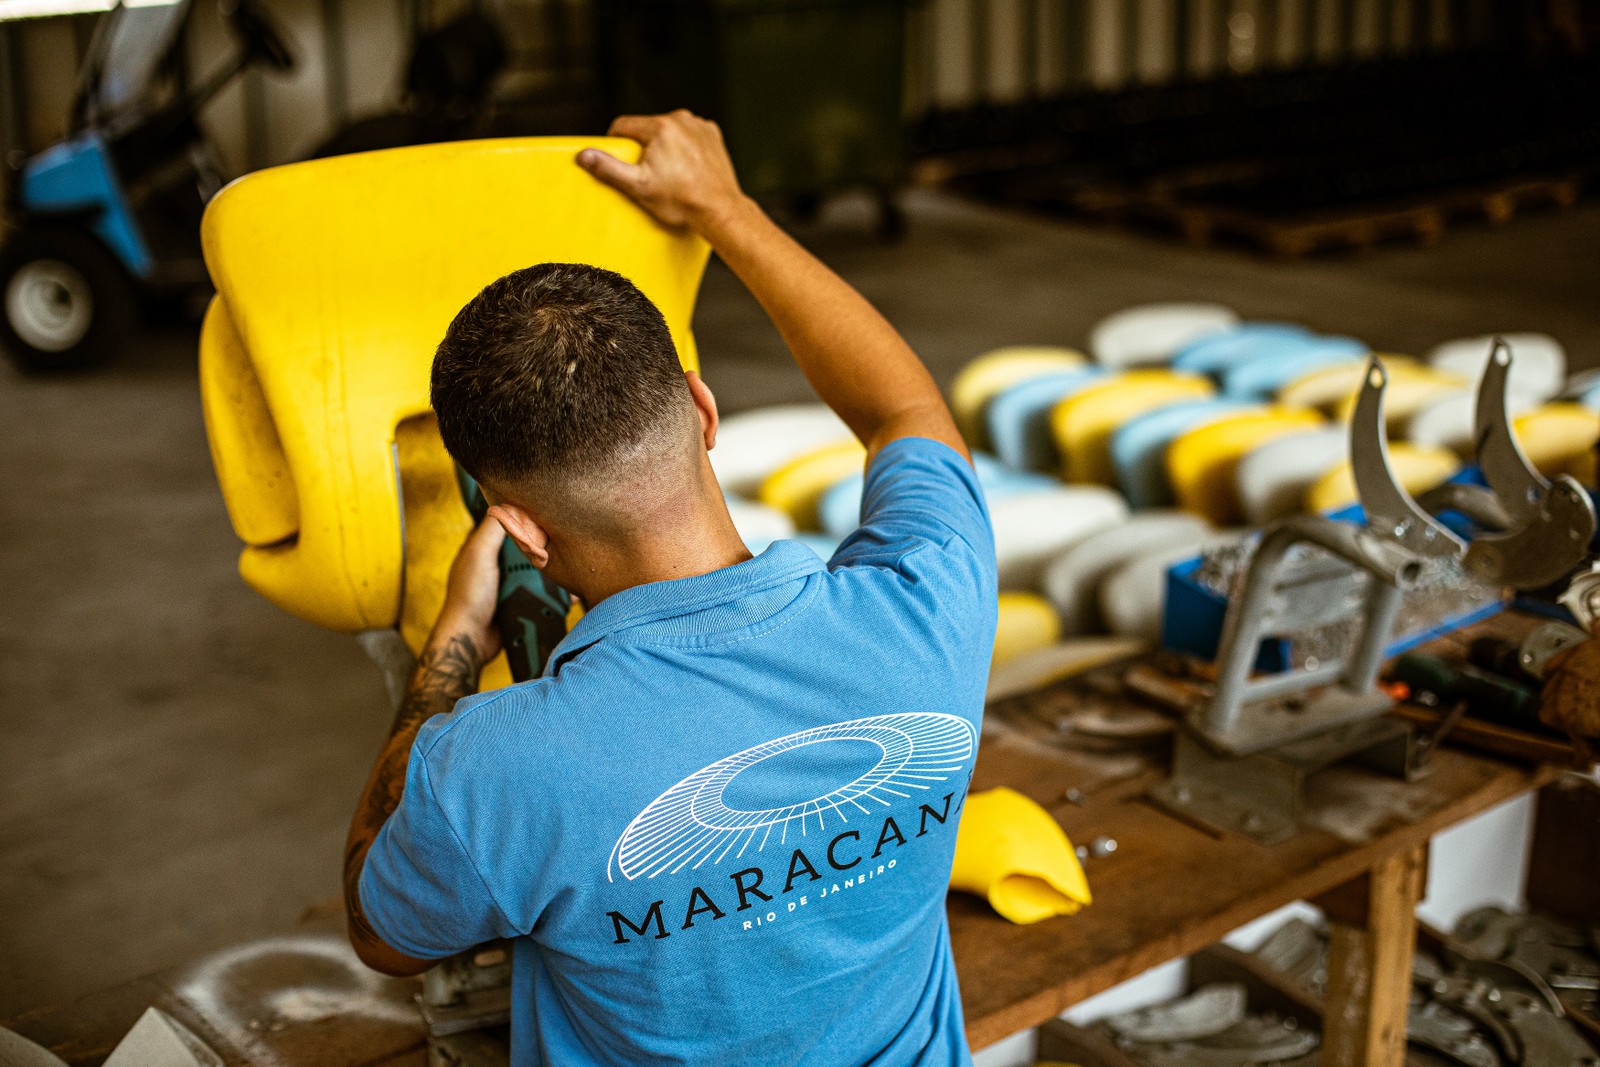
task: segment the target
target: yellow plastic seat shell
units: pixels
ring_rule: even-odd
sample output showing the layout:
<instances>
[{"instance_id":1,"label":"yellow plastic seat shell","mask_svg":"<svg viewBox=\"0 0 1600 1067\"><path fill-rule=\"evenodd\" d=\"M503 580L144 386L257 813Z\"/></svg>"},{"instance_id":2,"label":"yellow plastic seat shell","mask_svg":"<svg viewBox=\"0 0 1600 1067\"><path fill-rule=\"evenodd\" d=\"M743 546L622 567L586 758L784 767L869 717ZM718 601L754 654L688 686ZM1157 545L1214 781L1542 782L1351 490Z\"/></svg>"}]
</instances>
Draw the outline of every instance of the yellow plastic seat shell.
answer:
<instances>
[{"instance_id":1,"label":"yellow plastic seat shell","mask_svg":"<svg viewBox=\"0 0 1600 1067\"><path fill-rule=\"evenodd\" d=\"M1003 787L968 795L964 803L950 879L951 888L983 896L1000 916L1016 924L1031 924L1057 916L1072 914L1093 902L1089 887L1071 843L1060 826L1041 805L1013 790Z\"/></svg>"},{"instance_id":2,"label":"yellow plastic seat shell","mask_svg":"<svg viewBox=\"0 0 1600 1067\"><path fill-rule=\"evenodd\" d=\"M1595 477L1595 447L1600 434L1600 414L1580 403L1558 402L1543 405L1512 419L1514 434L1525 456L1541 474L1551 478L1566 474L1574 476L1583 484L1593 486Z\"/></svg>"},{"instance_id":3,"label":"yellow plastic seat shell","mask_svg":"<svg viewBox=\"0 0 1600 1067\"><path fill-rule=\"evenodd\" d=\"M1400 365L1405 369L1390 373L1383 399L1383 409L1386 426L1390 431L1402 430L1411 417L1429 405L1454 395L1475 395L1473 386L1461 376L1423 366ZM1348 422L1354 413L1358 394L1352 393L1341 400L1334 415L1341 422Z\"/></svg>"},{"instance_id":4,"label":"yellow plastic seat shell","mask_svg":"<svg viewBox=\"0 0 1600 1067\"><path fill-rule=\"evenodd\" d=\"M1326 413L1332 413L1344 402L1356 394L1364 381L1368 363L1364 361L1348 361L1320 367L1295 378L1278 391L1275 399L1284 406L1315 408ZM1412 357L1395 354L1379 354L1392 380L1416 370L1431 374L1436 372L1416 362Z\"/></svg>"},{"instance_id":5,"label":"yellow plastic seat shell","mask_svg":"<svg viewBox=\"0 0 1600 1067\"><path fill-rule=\"evenodd\" d=\"M201 228L206 260L217 290L202 332L199 376L208 437L225 504L244 549L239 567L246 582L279 607L319 625L346 632L399 625L411 646L418 647L440 604L449 563L470 525L428 407L429 371L434 350L456 312L486 284L518 268L545 261L582 262L614 270L631 279L661 309L686 367L697 365L689 321L709 248L696 238L663 229L619 194L594 181L573 163L579 149L594 144L626 160L637 160L639 146L627 140L555 138L462 142L405 148L299 163L258 172L234 182L212 201Z\"/></svg>"},{"instance_id":6,"label":"yellow plastic seat shell","mask_svg":"<svg viewBox=\"0 0 1600 1067\"><path fill-rule=\"evenodd\" d=\"M1399 483L1414 497L1424 493L1445 481L1460 468L1461 460L1451 449L1440 447L1421 447L1402 442L1391 442L1388 446L1390 467ZM1324 513L1359 501L1349 462L1344 461L1314 482L1306 492L1305 510Z\"/></svg>"},{"instance_id":7,"label":"yellow plastic seat shell","mask_svg":"<svg viewBox=\"0 0 1600 1067\"><path fill-rule=\"evenodd\" d=\"M1235 484L1235 471L1240 458L1260 444L1283 435L1320 427L1324 420L1311 409L1274 407L1244 412L1200 426L1176 438L1168 449L1166 460L1169 479L1179 506L1202 515L1217 527L1242 521L1242 506Z\"/></svg>"},{"instance_id":8,"label":"yellow plastic seat shell","mask_svg":"<svg viewBox=\"0 0 1600 1067\"><path fill-rule=\"evenodd\" d=\"M1051 411L1051 431L1063 462L1061 475L1066 481L1114 485L1116 477L1110 454L1110 440L1115 431L1127 420L1168 404L1214 396L1215 385L1205 376L1160 369L1131 370L1080 389L1058 403Z\"/></svg>"},{"instance_id":9,"label":"yellow plastic seat shell","mask_svg":"<svg viewBox=\"0 0 1600 1067\"><path fill-rule=\"evenodd\" d=\"M762 482L772 472L801 455L827 445L856 441L849 428L832 410L820 403L760 407L726 416L720 420L710 458L713 470L724 492L755 498Z\"/></svg>"},{"instance_id":10,"label":"yellow plastic seat shell","mask_svg":"<svg viewBox=\"0 0 1600 1067\"><path fill-rule=\"evenodd\" d=\"M998 598L998 621L990 668L997 668L1017 658L1054 644L1061 637L1061 627L1057 613L1049 601L1034 593L1015 591L1001 591Z\"/></svg>"},{"instance_id":11,"label":"yellow plastic seat shell","mask_svg":"<svg viewBox=\"0 0 1600 1067\"><path fill-rule=\"evenodd\" d=\"M997 394L1010 386L1043 374L1068 370L1085 365L1087 361L1083 354L1068 348L1048 346L1011 346L993 350L974 359L958 373L950 388L950 405L959 429L965 440L974 448L988 447L984 416L987 404Z\"/></svg>"},{"instance_id":12,"label":"yellow plastic seat shell","mask_svg":"<svg viewBox=\"0 0 1600 1067\"><path fill-rule=\"evenodd\" d=\"M758 496L760 503L783 512L790 517L798 529L814 531L818 529L818 504L823 493L834 484L853 474L862 474L867 450L853 438L809 451L791 460L771 473L762 481Z\"/></svg>"}]
</instances>

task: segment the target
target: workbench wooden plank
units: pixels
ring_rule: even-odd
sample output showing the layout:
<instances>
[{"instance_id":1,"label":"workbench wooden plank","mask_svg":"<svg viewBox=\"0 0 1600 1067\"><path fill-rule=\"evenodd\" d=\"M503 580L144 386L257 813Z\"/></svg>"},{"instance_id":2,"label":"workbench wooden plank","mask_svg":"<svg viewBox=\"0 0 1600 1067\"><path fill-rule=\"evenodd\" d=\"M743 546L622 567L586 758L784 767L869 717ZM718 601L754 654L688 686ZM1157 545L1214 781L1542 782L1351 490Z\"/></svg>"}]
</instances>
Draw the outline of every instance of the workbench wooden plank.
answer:
<instances>
[{"instance_id":1,"label":"workbench wooden plank","mask_svg":"<svg viewBox=\"0 0 1600 1067\"><path fill-rule=\"evenodd\" d=\"M1426 878L1427 845L1380 860L1366 876L1356 881L1364 898L1356 923L1330 912L1330 946L1322 1050L1323 1067L1404 1067L1412 966L1417 924L1415 910L1422 896Z\"/></svg>"},{"instance_id":2,"label":"workbench wooden plank","mask_svg":"<svg viewBox=\"0 0 1600 1067\"><path fill-rule=\"evenodd\" d=\"M1007 923L976 898L953 893L948 910L971 1047L980 1048L1056 1016L1078 1002L1159 964L1209 946L1243 923L1297 899L1309 899L1358 877L1387 858L1415 850L1444 828L1553 779L1556 769L1522 767L1445 748L1434 756L1429 777L1410 784L1355 767L1334 767L1310 779L1304 834L1269 848L1240 837L1217 838L1177 821L1138 796L1160 767L1160 757L1090 756L1077 752L1054 761L1040 736L996 726L987 731L972 788L977 791L1005 783L1049 808L1076 843L1107 834L1119 843L1114 854L1086 865L1095 903L1078 914L1024 927ZM1063 792L1088 776L1099 782L1082 808L1062 801Z\"/></svg>"}]
</instances>

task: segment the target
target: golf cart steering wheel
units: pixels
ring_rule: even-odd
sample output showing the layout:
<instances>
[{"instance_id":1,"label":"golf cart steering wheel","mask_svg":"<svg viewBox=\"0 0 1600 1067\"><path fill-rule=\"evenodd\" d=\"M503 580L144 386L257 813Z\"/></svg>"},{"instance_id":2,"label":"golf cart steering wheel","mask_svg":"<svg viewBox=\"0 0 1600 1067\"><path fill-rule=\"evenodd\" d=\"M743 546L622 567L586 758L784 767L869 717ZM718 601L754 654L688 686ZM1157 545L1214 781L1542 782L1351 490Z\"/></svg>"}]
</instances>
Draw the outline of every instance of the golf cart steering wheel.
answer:
<instances>
[{"instance_id":1,"label":"golf cart steering wheel","mask_svg":"<svg viewBox=\"0 0 1600 1067\"><path fill-rule=\"evenodd\" d=\"M223 6L226 19L244 43L247 53L264 59L270 67L282 72L293 70L297 58L266 11L253 0L224 0Z\"/></svg>"}]
</instances>

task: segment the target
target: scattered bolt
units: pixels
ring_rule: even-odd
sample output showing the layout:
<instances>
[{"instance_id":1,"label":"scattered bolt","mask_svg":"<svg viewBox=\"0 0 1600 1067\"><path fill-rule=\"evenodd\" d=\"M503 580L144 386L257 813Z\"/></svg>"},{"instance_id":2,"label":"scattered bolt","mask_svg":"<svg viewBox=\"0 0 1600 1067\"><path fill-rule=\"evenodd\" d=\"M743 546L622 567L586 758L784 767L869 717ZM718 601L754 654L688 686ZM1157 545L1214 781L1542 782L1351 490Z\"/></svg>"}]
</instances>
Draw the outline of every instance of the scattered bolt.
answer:
<instances>
[{"instance_id":1,"label":"scattered bolt","mask_svg":"<svg viewBox=\"0 0 1600 1067\"><path fill-rule=\"evenodd\" d=\"M1086 796L1080 789L1073 787L1067 789L1063 794L1062 799L1078 806L1086 806Z\"/></svg>"},{"instance_id":2,"label":"scattered bolt","mask_svg":"<svg viewBox=\"0 0 1600 1067\"><path fill-rule=\"evenodd\" d=\"M1102 836L1096 838L1086 846L1079 846L1074 850L1080 862L1090 859L1098 859L1103 858L1115 852L1118 846L1116 840L1107 836Z\"/></svg>"}]
</instances>

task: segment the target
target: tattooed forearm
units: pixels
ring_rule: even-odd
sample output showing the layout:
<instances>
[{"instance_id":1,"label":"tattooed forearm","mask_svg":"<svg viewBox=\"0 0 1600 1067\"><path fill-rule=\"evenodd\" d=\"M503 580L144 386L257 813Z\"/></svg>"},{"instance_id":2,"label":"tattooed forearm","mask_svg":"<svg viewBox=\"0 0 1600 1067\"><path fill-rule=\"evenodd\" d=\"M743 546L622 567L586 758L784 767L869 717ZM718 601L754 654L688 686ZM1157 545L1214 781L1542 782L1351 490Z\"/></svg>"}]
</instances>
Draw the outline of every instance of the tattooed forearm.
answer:
<instances>
[{"instance_id":1,"label":"tattooed forearm","mask_svg":"<svg viewBox=\"0 0 1600 1067\"><path fill-rule=\"evenodd\" d=\"M449 711L458 700L472 692L480 670L480 651L471 638L464 635L455 635L443 641L432 642L425 648L409 681L406 694L399 708L390 734L398 734L408 728L413 732L432 715Z\"/></svg>"},{"instance_id":2,"label":"tattooed forearm","mask_svg":"<svg viewBox=\"0 0 1600 1067\"><path fill-rule=\"evenodd\" d=\"M344 863L345 900L352 939L360 952L363 946L377 954L399 955L383 945L361 910L358 887L366 855L382 826L398 807L403 792L412 744L421 725L432 715L449 711L459 699L473 692L481 665L480 649L469 636L455 635L430 641L411 676L389 736L370 775L350 828Z\"/></svg>"}]
</instances>

